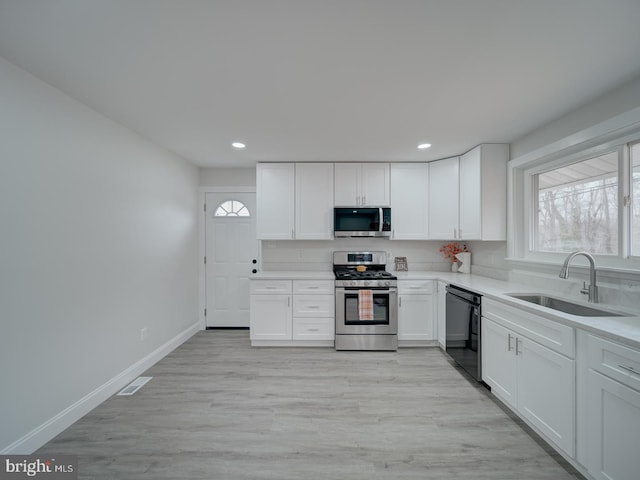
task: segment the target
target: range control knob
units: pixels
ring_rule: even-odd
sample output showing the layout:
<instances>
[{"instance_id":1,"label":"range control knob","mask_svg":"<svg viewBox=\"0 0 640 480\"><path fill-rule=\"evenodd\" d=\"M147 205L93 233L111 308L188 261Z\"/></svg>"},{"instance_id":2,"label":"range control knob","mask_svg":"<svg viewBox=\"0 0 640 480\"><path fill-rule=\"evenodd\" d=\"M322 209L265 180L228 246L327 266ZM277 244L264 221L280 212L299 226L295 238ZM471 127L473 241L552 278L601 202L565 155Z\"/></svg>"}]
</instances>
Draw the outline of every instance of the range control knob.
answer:
<instances>
[{"instance_id":1,"label":"range control knob","mask_svg":"<svg viewBox=\"0 0 640 480\"><path fill-rule=\"evenodd\" d=\"M368 280L365 280L364 283L365 286L368 286L372 283Z\"/></svg>"},{"instance_id":2,"label":"range control knob","mask_svg":"<svg viewBox=\"0 0 640 480\"><path fill-rule=\"evenodd\" d=\"M391 282L387 280L385 281L384 282L384 286L390 286Z\"/></svg>"}]
</instances>

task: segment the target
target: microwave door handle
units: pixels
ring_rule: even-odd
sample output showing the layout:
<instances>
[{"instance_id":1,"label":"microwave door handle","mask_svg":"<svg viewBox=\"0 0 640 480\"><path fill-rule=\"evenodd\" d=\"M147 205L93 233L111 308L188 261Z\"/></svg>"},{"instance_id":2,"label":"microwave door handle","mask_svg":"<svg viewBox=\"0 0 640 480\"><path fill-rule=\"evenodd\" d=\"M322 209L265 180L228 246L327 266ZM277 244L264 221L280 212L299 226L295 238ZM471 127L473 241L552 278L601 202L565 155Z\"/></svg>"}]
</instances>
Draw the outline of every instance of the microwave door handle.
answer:
<instances>
[{"instance_id":1,"label":"microwave door handle","mask_svg":"<svg viewBox=\"0 0 640 480\"><path fill-rule=\"evenodd\" d=\"M379 210L379 230L377 230L381 233L383 230L383 208L380 207Z\"/></svg>"}]
</instances>

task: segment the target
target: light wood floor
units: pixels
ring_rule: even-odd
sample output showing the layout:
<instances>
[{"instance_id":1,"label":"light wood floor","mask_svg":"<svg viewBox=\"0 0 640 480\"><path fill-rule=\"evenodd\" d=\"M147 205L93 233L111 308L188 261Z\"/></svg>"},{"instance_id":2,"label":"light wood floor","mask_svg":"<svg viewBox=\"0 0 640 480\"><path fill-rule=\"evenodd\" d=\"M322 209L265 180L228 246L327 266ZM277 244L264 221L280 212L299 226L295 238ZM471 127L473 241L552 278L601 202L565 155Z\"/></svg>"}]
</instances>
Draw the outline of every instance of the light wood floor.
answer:
<instances>
[{"instance_id":1,"label":"light wood floor","mask_svg":"<svg viewBox=\"0 0 640 480\"><path fill-rule=\"evenodd\" d=\"M210 479L337 480L419 479L564 480L582 478L493 400L487 390L473 383L437 349L402 349L397 352L337 352L328 348L250 348L247 331L212 330L199 333L144 374L155 377L132 397L112 397L37 452L79 455L80 479Z\"/></svg>"}]
</instances>

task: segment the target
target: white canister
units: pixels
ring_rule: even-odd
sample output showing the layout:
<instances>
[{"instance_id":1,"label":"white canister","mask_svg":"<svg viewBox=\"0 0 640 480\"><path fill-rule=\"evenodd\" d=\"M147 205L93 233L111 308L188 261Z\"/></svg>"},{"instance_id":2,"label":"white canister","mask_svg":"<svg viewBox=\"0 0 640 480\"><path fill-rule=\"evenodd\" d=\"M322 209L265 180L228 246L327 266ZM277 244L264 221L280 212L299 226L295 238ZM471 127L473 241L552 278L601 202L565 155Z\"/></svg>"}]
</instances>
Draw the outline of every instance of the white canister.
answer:
<instances>
[{"instance_id":1,"label":"white canister","mask_svg":"<svg viewBox=\"0 0 640 480\"><path fill-rule=\"evenodd\" d=\"M460 262L458 270L459 273L471 273L471 252L463 252L456 255L456 259Z\"/></svg>"}]
</instances>

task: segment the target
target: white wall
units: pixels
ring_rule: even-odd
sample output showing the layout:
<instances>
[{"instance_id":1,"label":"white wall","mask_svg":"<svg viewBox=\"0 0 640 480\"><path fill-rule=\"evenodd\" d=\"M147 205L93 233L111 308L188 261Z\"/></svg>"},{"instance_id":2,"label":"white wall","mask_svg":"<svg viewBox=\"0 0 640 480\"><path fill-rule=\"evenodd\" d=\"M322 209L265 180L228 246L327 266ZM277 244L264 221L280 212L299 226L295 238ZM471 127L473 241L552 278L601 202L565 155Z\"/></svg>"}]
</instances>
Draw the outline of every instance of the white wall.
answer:
<instances>
[{"instance_id":1,"label":"white wall","mask_svg":"<svg viewBox=\"0 0 640 480\"><path fill-rule=\"evenodd\" d=\"M25 453L35 446L29 438L37 429L74 404L197 323L197 207L198 169L172 154L157 147L0 58L0 331L0 452ZM140 340L140 328L149 328L147 341Z\"/></svg>"},{"instance_id":2,"label":"white wall","mask_svg":"<svg viewBox=\"0 0 640 480\"><path fill-rule=\"evenodd\" d=\"M640 106L640 76L616 89L603 95L565 115L550 122L540 127L511 143L510 150L512 159L516 158L586 129L611 118Z\"/></svg>"},{"instance_id":3,"label":"white wall","mask_svg":"<svg viewBox=\"0 0 640 480\"><path fill-rule=\"evenodd\" d=\"M230 186L241 187L256 187L256 167L250 168L200 168L199 173L199 182L200 186L224 187Z\"/></svg>"}]
</instances>

